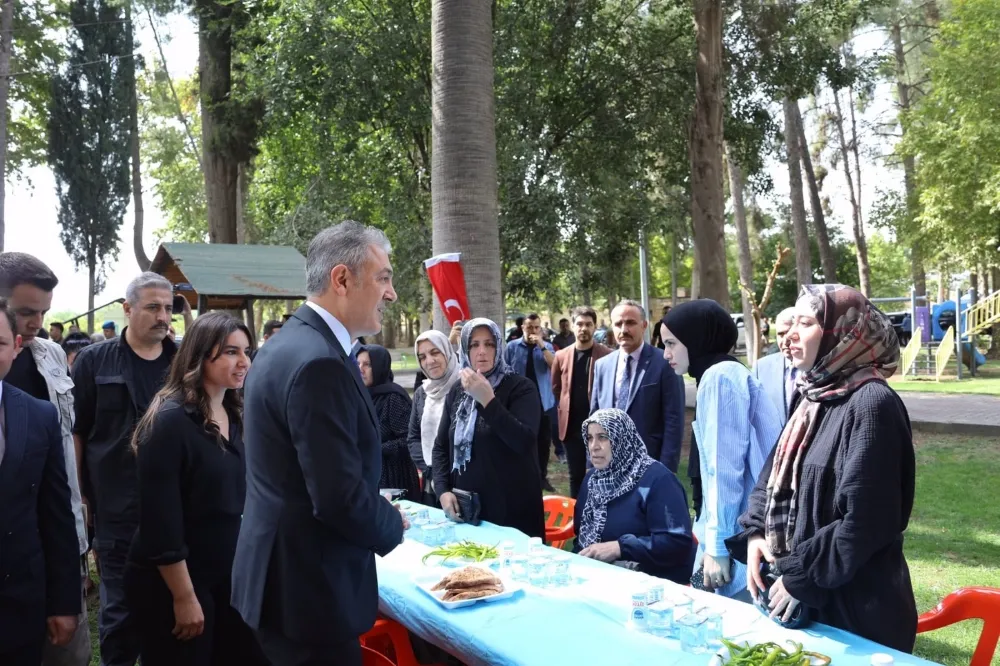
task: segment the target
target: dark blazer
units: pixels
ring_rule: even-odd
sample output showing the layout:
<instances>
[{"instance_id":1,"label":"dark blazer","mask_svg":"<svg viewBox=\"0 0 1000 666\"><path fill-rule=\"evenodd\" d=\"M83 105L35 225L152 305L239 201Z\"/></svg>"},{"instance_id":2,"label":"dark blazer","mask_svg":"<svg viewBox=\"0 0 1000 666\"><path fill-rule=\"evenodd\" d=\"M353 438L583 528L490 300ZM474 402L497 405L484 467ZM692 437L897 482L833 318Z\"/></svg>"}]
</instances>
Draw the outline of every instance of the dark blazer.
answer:
<instances>
[{"instance_id":1,"label":"dark blazer","mask_svg":"<svg viewBox=\"0 0 1000 666\"><path fill-rule=\"evenodd\" d=\"M571 343L569 346L556 352L551 371L552 389L557 402L558 410L559 438L562 442L566 440L571 403L573 369L575 357L575 347ZM611 349L599 343L595 342L593 346L588 383L588 401L592 394L594 374L594 369L598 360L611 353Z\"/></svg>"},{"instance_id":2,"label":"dark blazer","mask_svg":"<svg viewBox=\"0 0 1000 666\"><path fill-rule=\"evenodd\" d=\"M283 325L282 332L263 345L246 383L244 437L247 473L246 503L234 561L232 604L252 629L264 626L296 643L316 646L353 640L372 627L376 616L378 594L374 553L386 554L403 540L401 513L378 494L382 454L379 428L374 408L354 360L349 357L321 316L305 304Z\"/></svg>"},{"instance_id":3,"label":"dark blazer","mask_svg":"<svg viewBox=\"0 0 1000 666\"><path fill-rule=\"evenodd\" d=\"M754 365L752 371L753 376L760 381L764 389L765 394L775 406L781 416L782 426L787 421L789 408L785 386L785 372L788 365L784 355L779 352L759 359Z\"/></svg>"},{"instance_id":4,"label":"dark blazer","mask_svg":"<svg viewBox=\"0 0 1000 666\"><path fill-rule=\"evenodd\" d=\"M648 344L644 343L638 364L634 371L631 392L626 405L616 405L627 412L634 422L651 456L661 462L676 474L685 423L685 390L683 381L666 362L661 351ZM601 409L614 407L614 385L619 353L611 353L595 363L594 377L591 400L591 412Z\"/></svg>"},{"instance_id":5,"label":"dark blazer","mask_svg":"<svg viewBox=\"0 0 1000 666\"><path fill-rule=\"evenodd\" d=\"M5 382L2 388L2 405L6 421L6 444L0 468L0 646L13 647L44 640L47 616L75 616L81 613L81 576L79 552L59 421L56 409L50 402L37 400Z\"/></svg>"}]
</instances>

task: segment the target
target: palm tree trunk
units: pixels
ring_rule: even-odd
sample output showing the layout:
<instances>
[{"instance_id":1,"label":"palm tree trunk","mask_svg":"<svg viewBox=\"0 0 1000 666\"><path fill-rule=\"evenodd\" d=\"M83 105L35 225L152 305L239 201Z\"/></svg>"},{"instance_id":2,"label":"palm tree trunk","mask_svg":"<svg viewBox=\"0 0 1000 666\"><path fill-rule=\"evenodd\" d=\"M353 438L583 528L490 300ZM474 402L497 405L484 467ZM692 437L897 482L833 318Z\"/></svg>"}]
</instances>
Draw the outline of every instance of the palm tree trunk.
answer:
<instances>
[{"instance_id":1,"label":"palm tree trunk","mask_svg":"<svg viewBox=\"0 0 1000 666\"><path fill-rule=\"evenodd\" d=\"M783 101L785 121L785 140L789 178L791 217L794 240L797 285L800 288L813 282L810 247L805 212L801 167L801 152L796 123L797 101L786 97Z\"/></svg>"},{"instance_id":2,"label":"palm tree trunk","mask_svg":"<svg viewBox=\"0 0 1000 666\"><path fill-rule=\"evenodd\" d=\"M496 144L495 137L492 5L488 0L431 0L432 88L432 245L434 253L461 252L471 316L490 318L502 326L504 321L504 306L502 298L498 218ZM435 299L434 320L436 328L446 331L447 325Z\"/></svg>"},{"instance_id":3,"label":"palm tree trunk","mask_svg":"<svg viewBox=\"0 0 1000 666\"><path fill-rule=\"evenodd\" d=\"M800 110L797 101L793 105L797 133L800 149L800 155L810 195L810 202L814 228L816 236L824 278L827 283L837 283L837 268L835 255L831 246L818 184L814 170Z\"/></svg>"},{"instance_id":4,"label":"palm tree trunk","mask_svg":"<svg viewBox=\"0 0 1000 666\"><path fill-rule=\"evenodd\" d=\"M856 197L851 171L850 154L844 131L844 121L839 100L839 91L834 90L833 95L836 112L835 123L839 141L842 161L850 202L852 207L853 227L859 275L860 290L866 296L870 296L870 267L868 261L867 246L859 202Z\"/></svg>"},{"instance_id":5,"label":"palm tree trunk","mask_svg":"<svg viewBox=\"0 0 1000 666\"><path fill-rule=\"evenodd\" d=\"M731 152L727 151L727 159L730 188L732 198L735 224L737 233L739 272L741 285L746 289L740 288L747 354L748 359L757 360L756 351L758 347L758 327L753 315L753 307L745 289L754 290L753 274L747 221L744 198L744 178L740 166L733 158Z\"/></svg>"},{"instance_id":6,"label":"palm tree trunk","mask_svg":"<svg viewBox=\"0 0 1000 666\"><path fill-rule=\"evenodd\" d=\"M0 252L4 251L5 225L5 193L7 152L8 102L10 83L10 67L13 36L13 0L2 0L0 7Z\"/></svg>"},{"instance_id":7,"label":"palm tree trunk","mask_svg":"<svg viewBox=\"0 0 1000 666\"><path fill-rule=\"evenodd\" d=\"M911 154L904 154L902 158L904 177L904 189L906 200L906 225L910 227L911 263L911 274L914 287L918 295L926 295L926 274L923 259L923 254L917 231L914 227L918 203L918 194L916 190L915 167L915 157ZM905 54L901 31L901 19L897 16L890 29L893 42L896 68L896 83L900 117L906 116L910 109L910 87L907 81ZM901 138L906 134L906 125L901 120L900 125Z\"/></svg>"},{"instance_id":8,"label":"palm tree trunk","mask_svg":"<svg viewBox=\"0 0 1000 666\"><path fill-rule=\"evenodd\" d=\"M697 52L695 66L696 79L694 111L690 139L692 210L692 224L696 257L698 295L718 301L725 306L729 301L729 294L724 231L724 205L722 165L723 118L722 37L723 10L721 0L694 0L694 13Z\"/></svg>"}]
</instances>

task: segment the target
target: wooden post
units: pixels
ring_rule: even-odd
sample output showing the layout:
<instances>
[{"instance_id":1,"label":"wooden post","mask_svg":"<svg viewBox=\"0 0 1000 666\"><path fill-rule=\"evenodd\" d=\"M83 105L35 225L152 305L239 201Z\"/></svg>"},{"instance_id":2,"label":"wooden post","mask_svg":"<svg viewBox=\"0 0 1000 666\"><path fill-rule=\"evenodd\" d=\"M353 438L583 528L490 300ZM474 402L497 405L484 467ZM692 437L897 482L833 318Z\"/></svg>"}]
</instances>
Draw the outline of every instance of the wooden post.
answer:
<instances>
[{"instance_id":1,"label":"wooden post","mask_svg":"<svg viewBox=\"0 0 1000 666\"><path fill-rule=\"evenodd\" d=\"M247 325L250 331L251 337L252 338L251 342L256 346L257 334L255 328L254 301L251 297L245 300L245 309Z\"/></svg>"},{"instance_id":2,"label":"wooden post","mask_svg":"<svg viewBox=\"0 0 1000 666\"><path fill-rule=\"evenodd\" d=\"M784 248L779 244L777 248L777 257L767 278L765 288L759 303L755 302L755 295L749 287L741 282L740 287L747 296L751 307L752 315L752 332L747 330L746 335L754 335L756 340L760 340L760 324L764 311L770 302L773 285L784 260L792 251L788 248ZM748 364L752 366L759 358L763 345L757 344L754 351L753 358L747 358Z\"/></svg>"}]
</instances>

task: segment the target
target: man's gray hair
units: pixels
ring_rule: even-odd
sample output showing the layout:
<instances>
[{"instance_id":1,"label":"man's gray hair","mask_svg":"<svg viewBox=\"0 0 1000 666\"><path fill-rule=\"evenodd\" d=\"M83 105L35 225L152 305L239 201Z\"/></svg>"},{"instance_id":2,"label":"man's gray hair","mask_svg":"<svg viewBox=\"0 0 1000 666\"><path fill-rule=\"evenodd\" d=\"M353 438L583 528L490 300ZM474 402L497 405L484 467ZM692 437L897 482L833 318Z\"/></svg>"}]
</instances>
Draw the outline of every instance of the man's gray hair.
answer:
<instances>
[{"instance_id":1,"label":"man's gray hair","mask_svg":"<svg viewBox=\"0 0 1000 666\"><path fill-rule=\"evenodd\" d=\"M306 291L309 296L316 296L326 292L330 283L330 275L333 268L339 265L345 265L355 277L359 276L368 256L369 249L372 245L382 248L387 254L391 254L391 245L383 231L352 220L345 220L318 233L309 244L306 260Z\"/></svg>"},{"instance_id":2,"label":"man's gray hair","mask_svg":"<svg viewBox=\"0 0 1000 666\"><path fill-rule=\"evenodd\" d=\"M776 324L784 322L793 323L795 318L795 313L796 311L794 307L790 307L784 309L776 316L774 320Z\"/></svg>"},{"instance_id":3,"label":"man's gray hair","mask_svg":"<svg viewBox=\"0 0 1000 666\"><path fill-rule=\"evenodd\" d=\"M612 311L616 310L621 307L628 306L637 308L640 313L641 321L646 321L646 313L644 307L638 302L632 299L621 299L615 306Z\"/></svg>"},{"instance_id":4,"label":"man's gray hair","mask_svg":"<svg viewBox=\"0 0 1000 666\"><path fill-rule=\"evenodd\" d=\"M141 291L149 288L166 290L172 292L174 287L166 278L159 274L147 271L132 280L127 287L126 292L126 300L130 305L134 306L139 303Z\"/></svg>"}]
</instances>

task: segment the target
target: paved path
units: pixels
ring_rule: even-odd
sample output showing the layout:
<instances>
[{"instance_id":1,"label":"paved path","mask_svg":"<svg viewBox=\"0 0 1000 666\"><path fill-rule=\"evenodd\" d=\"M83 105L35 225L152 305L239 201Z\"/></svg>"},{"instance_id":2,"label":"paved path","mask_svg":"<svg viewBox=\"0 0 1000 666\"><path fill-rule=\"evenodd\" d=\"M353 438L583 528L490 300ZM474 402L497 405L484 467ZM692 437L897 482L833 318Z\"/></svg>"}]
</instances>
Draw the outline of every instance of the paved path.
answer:
<instances>
[{"instance_id":1,"label":"paved path","mask_svg":"<svg viewBox=\"0 0 1000 666\"><path fill-rule=\"evenodd\" d=\"M932 393L899 392L908 411L914 429L930 432L1000 437L1000 397L974 395L936 394ZM395 382L412 391L416 371L400 371L395 374ZM685 382L686 402L689 409L694 409L696 390L693 382Z\"/></svg>"}]
</instances>

